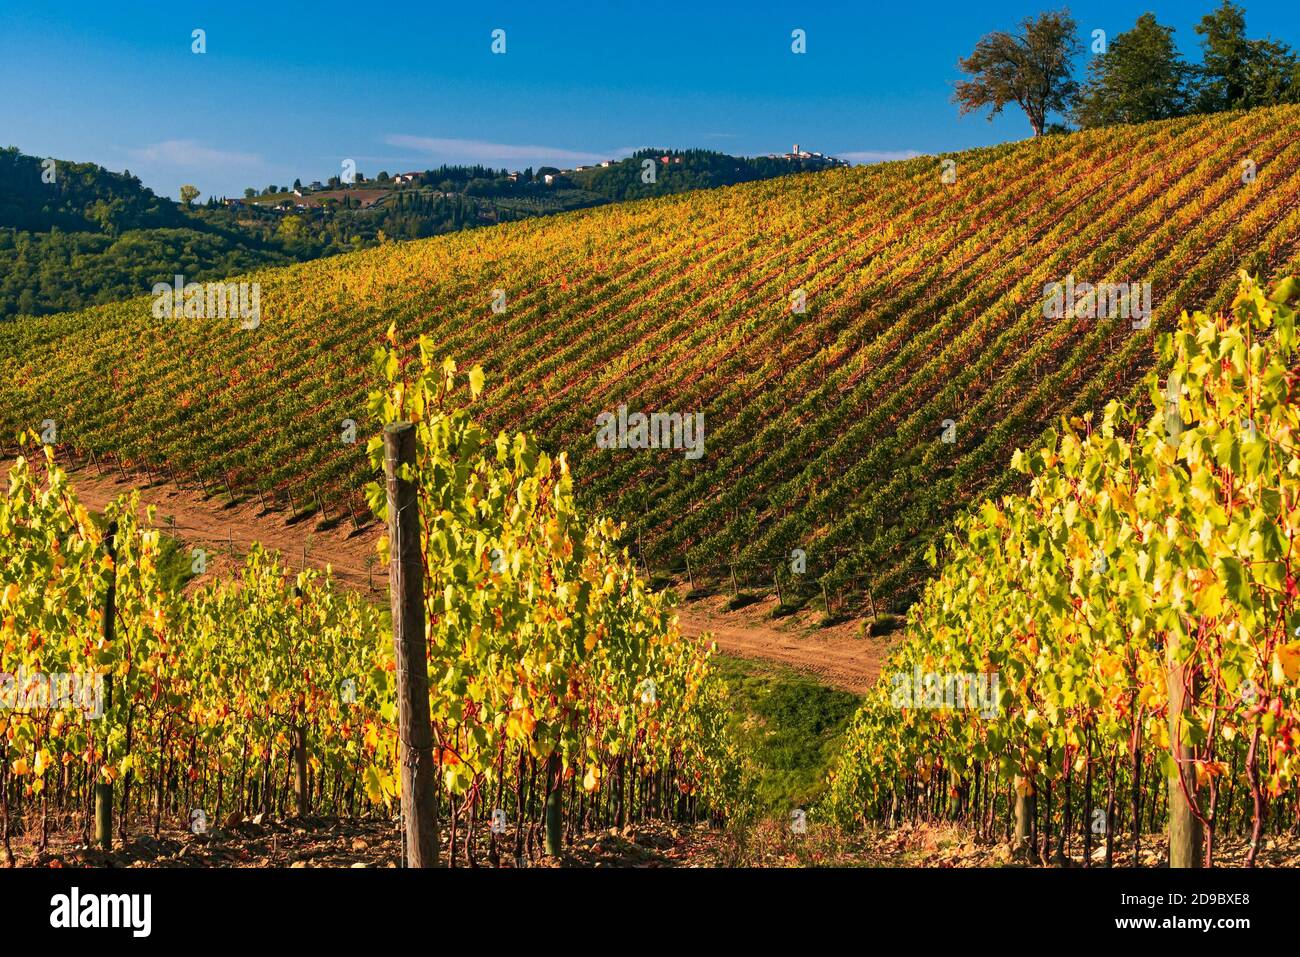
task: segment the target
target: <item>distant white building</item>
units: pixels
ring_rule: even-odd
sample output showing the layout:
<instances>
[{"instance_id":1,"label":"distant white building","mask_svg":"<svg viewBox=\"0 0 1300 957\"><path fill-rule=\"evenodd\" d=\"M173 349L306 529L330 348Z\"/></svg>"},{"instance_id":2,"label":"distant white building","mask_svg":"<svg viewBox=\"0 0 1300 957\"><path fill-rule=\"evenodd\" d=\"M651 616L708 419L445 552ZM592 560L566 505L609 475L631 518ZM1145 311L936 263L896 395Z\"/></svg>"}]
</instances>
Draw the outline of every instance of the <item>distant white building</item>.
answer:
<instances>
[{"instance_id":1,"label":"distant white building","mask_svg":"<svg viewBox=\"0 0 1300 957\"><path fill-rule=\"evenodd\" d=\"M393 177L393 182L400 184L405 184L413 182L418 178L420 174L416 172L409 172L405 173L399 173Z\"/></svg>"},{"instance_id":2,"label":"distant white building","mask_svg":"<svg viewBox=\"0 0 1300 957\"><path fill-rule=\"evenodd\" d=\"M788 161L812 161L814 165L838 166L847 164L843 161L819 151L812 152L801 149L800 144L795 143L791 152L783 154L769 154L772 159L784 159Z\"/></svg>"},{"instance_id":3,"label":"distant white building","mask_svg":"<svg viewBox=\"0 0 1300 957\"><path fill-rule=\"evenodd\" d=\"M543 174L543 182L547 185L553 185L556 178L557 178L557 174Z\"/></svg>"}]
</instances>

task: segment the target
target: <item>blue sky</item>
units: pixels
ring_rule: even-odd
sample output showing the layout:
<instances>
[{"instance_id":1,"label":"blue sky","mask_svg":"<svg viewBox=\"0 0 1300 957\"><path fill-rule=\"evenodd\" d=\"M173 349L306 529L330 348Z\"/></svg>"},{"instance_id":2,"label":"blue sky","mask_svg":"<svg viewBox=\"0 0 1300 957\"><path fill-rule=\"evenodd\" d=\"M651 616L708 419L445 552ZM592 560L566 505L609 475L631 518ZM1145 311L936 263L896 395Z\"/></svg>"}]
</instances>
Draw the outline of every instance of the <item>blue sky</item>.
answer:
<instances>
[{"instance_id":1,"label":"blue sky","mask_svg":"<svg viewBox=\"0 0 1300 957\"><path fill-rule=\"evenodd\" d=\"M0 5L0 145L16 145L25 152L130 169L147 185L174 198L181 183L194 183L207 195L240 195L245 187L329 178L350 158L367 175L473 161L498 166L574 165L648 146L702 147L752 155L788 150L793 143L863 162L976 146L1028 136L1023 115L959 118L950 98L958 57L968 54L981 35L1054 5L1048 2L720 3L667 0L573 4L279 4L272 2L164 3L4 0ZM1218 1L1130 2L1098 0L1069 4L1085 38L1094 28L1121 33L1148 9L1172 26L1185 56L1199 58L1193 24ZM1249 33L1300 45L1294 0L1245 0ZM807 53L791 53L791 30L806 30ZM190 52L194 29L206 30L206 54ZM491 52L494 29L506 30L506 54Z\"/></svg>"}]
</instances>

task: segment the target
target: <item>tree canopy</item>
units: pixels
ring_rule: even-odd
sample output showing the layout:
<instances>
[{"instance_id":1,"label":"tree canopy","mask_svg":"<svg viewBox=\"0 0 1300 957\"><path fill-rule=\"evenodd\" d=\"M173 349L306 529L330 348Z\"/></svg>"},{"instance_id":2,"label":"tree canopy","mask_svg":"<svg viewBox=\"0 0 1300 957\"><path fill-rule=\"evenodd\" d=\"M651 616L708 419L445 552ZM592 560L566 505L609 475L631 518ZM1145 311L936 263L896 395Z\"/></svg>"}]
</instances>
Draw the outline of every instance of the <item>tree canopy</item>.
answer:
<instances>
[{"instance_id":1,"label":"tree canopy","mask_svg":"<svg viewBox=\"0 0 1300 957\"><path fill-rule=\"evenodd\" d=\"M959 68L972 77L957 83L954 98L962 115L988 108L990 120L1013 102L1024 111L1037 137L1047 129L1049 112L1065 113L1074 101L1078 86L1073 79L1071 62L1080 49L1076 23L1067 10L1046 12L1021 21L1019 33L996 31L981 38L970 57L959 60Z\"/></svg>"},{"instance_id":2,"label":"tree canopy","mask_svg":"<svg viewBox=\"0 0 1300 957\"><path fill-rule=\"evenodd\" d=\"M1124 123L1137 123L1170 118L1184 114L1188 108L1192 70L1181 58L1173 38L1174 28L1160 25L1153 14L1148 13L1140 17L1133 29L1116 37L1105 52L1094 57L1090 64L1088 79L1081 93L1074 117L1081 127L1086 128Z\"/></svg>"},{"instance_id":3,"label":"tree canopy","mask_svg":"<svg viewBox=\"0 0 1300 957\"><path fill-rule=\"evenodd\" d=\"M959 68L970 78L957 81L953 98L962 115L988 108L990 120L1011 103L1023 110L1036 136L1062 128L1048 119L1052 113L1067 115L1084 128L1158 120L1190 114L1248 109L1300 102L1300 60L1287 44L1268 38L1252 39L1247 36L1245 10L1230 0L1225 0L1195 26L1202 52L1200 64L1186 63L1176 47L1173 28L1160 24L1152 13L1143 14L1132 29L1095 51L1082 86L1074 80L1072 61L1081 48L1076 23L1067 10L1045 12L1022 21L1017 32L994 31L981 38L970 56L958 61Z\"/></svg>"}]
</instances>

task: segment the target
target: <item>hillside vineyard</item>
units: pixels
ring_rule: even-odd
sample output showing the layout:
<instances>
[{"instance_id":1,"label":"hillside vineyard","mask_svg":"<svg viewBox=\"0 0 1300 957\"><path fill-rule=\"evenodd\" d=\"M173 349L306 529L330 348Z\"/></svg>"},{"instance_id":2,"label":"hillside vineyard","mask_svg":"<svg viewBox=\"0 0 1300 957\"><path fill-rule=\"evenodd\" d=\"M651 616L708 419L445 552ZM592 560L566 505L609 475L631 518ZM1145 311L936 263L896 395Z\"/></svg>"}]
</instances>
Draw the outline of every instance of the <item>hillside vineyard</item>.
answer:
<instances>
[{"instance_id":1,"label":"hillside vineyard","mask_svg":"<svg viewBox=\"0 0 1300 957\"><path fill-rule=\"evenodd\" d=\"M954 524L942 567L910 614L908 630L855 719L834 777L827 809L849 823L922 812L953 817L986 834L1015 817L1016 845L1022 850L1040 839L1058 863L1070 853L1073 822L1083 822L1084 859L1112 862L1119 828L1138 860L1144 828L1153 832L1167 812L1171 868L1213 864L1217 837L1250 835L1246 863L1253 864L1266 842L1294 826L1300 738L1295 684L1300 677L1300 618L1292 555L1300 463L1296 453L1296 278L1268 291L1245 278L1228 314L1184 314L1176 333L1160 337L1160 368L1148 372L1140 403L1109 402L1101 416L1075 419L1032 454L1017 454L1012 466L1030 478L1027 493L987 501Z\"/></svg>"},{"instance_id":2,"label":"hillside vineyard","mask_svg":"<svg viewBox=\"0 0 1300 957\"><path fill-rule=\"evenodd\" d=\"M369 359L391 322L404 345L427 335L433 354L484 367L489 385L482 408L485 428L534 431L543 448L568 453L583 505L627 521L652 566L719 570L731 564L788 574L792 549L807 552L807 579L904 605L927 574L923 553L964 506L1024 481L1005 467L1016 447L1030 446L1063 414L1080 414L1129 394L1153 360L1152 337L1175 326L1180 310L1225 308L1242 267L1266 280L1296 269L1300 220L1300 108L1290 107L1107 129L874 167L835 170L542 218L231 278L260 285L260 322L154 314L151 297L15 323L0 340L0 435L53 423L58 447L153 470L297 508L318 500L328 512L364 512L360 490L372 472L356 436L375 433L364 398L375 385ZM1111 318L1044 318L1044 289L1068 282L1142 285L1152 294L1149 324ZM598 448L598 418L623 406L633 413L700 418L705 448L697 458L672 448Z\"/></svg>"}]
</instances>

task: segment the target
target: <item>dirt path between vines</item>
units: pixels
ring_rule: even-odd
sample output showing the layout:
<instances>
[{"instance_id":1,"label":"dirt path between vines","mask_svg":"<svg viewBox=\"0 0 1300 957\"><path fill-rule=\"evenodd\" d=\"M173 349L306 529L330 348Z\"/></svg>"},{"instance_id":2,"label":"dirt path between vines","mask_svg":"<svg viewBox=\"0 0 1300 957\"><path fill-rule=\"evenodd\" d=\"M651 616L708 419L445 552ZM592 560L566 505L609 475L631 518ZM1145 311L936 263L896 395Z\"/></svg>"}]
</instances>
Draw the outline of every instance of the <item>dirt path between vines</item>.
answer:
<instances>
[{"instance_id":1,"label":"dirt path between vines","mask_svg":"<svg viewBox=\"0 0 1300 957\"><path fill-rule=\"evenodd\" d=\"M330 567L341 584L382 600L386 589L386 569L374 563L375 545L383 529L374 521L358 530L348 518L332 514L327 522L316 515L292 517L286 508L265 511L257 498L231 503L204 495L198 488L179 488L163 482L147 485L125 480L117 473L84 468L70 472L79 498L88 507L100 511L110 500L135 488L140 491L142 506L156 506L155 525L191 546L209 551L206 576L228 574L255 542L281 552L293 566ZM822 629L811 612L802 612L776 621L769 616L777 601L773 596L735 611L726 610L726 595L714 595L687 602L683 597L678 609L682 631L692 637L711 631L721 653L778 664L809 675L826 684L860 694L877 678L885 646L880 639L860 638L856 621Z\"/></svg>"}]
</instances>

